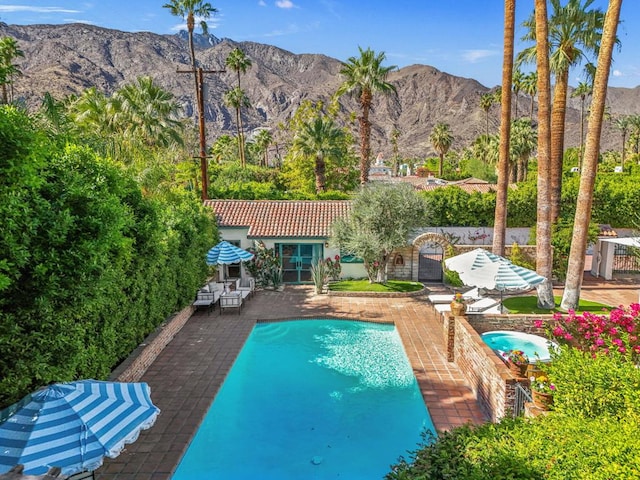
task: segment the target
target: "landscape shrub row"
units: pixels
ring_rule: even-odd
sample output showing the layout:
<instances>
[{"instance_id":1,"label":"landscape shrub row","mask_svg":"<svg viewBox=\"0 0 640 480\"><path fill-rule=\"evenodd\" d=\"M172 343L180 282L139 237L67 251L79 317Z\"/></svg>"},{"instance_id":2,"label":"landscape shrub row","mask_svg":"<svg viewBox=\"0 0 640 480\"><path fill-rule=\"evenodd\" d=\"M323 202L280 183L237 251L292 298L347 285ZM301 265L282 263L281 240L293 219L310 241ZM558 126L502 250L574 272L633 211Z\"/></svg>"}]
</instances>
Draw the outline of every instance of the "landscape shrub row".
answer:
<instances>
[{"instance_id":1,"label":"landscape shrub row","mask_svg":"<svg viewBox=\"0 0 640 480\"><path fill-rule=\"evenodd\" d=\"M0 408L17 400L31 391L51 382L87 378L102 379L166 318L189 303L197 289L206 278L207 268L203 258L215 240L212 223L198 198L190 194L175 192L162 198L144 195L135 180L114 162L100 158L90 148L69 144L61 147L37 128L26 114L11 107L0 107L0 217L3 223L0 239Z\"/></svg>"}]
</instances>

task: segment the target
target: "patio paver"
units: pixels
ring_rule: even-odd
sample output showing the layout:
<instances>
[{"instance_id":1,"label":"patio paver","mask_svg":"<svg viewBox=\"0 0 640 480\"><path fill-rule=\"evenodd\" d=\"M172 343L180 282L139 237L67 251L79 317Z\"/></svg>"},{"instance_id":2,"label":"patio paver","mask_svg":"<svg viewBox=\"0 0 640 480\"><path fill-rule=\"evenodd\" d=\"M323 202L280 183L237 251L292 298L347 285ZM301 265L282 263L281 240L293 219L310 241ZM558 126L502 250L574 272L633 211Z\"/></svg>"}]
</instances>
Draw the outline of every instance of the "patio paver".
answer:
<instances>
[{"instance_id":1,"label":"patio paver","mask_svg":"<svg viewBox=\"0 0 640 480\"><path fill-rule=\"evenodd\" d=\"M114 459L106 459L104 465L94 473L97 480L157 480L170 478L208 409L256 321L305 318L342 318L395 323L397 327L435 426L440 431L469 422L479 423L485 421L472 393L455 364L445 361L442 329L424 297L389 298L317 296L309 286L288 286L283 292L259 291L252 300L247 301L241 313L197 312L186 324L149 368L141 380L150 384L153 401L162 411L155 425L150 429L141 433L137 441L127 446L121 455Z\"/></svg>"}]
</instances>

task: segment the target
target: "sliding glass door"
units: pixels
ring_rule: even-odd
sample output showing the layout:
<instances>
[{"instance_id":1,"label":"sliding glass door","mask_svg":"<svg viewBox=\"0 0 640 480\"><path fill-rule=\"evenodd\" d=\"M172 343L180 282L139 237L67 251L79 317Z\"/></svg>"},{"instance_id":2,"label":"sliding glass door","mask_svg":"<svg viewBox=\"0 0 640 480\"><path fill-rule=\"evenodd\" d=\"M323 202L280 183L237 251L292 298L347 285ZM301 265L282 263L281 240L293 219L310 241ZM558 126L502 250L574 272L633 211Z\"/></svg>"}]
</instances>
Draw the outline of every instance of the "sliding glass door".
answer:
<instances>
[{"instance_id":1,"label":"sliding glass door","mask_svg":"<svg viewBox=\"0 0 640 480\"><path fill-rule=\"evenodd\" d=\"M286 243L288 244L276 244L282 263L284 283L308 283L312 282L311 273L311 265L317 261L317 259L322 258L323 248L323 244Z\"/></svg>"}]
</instances>

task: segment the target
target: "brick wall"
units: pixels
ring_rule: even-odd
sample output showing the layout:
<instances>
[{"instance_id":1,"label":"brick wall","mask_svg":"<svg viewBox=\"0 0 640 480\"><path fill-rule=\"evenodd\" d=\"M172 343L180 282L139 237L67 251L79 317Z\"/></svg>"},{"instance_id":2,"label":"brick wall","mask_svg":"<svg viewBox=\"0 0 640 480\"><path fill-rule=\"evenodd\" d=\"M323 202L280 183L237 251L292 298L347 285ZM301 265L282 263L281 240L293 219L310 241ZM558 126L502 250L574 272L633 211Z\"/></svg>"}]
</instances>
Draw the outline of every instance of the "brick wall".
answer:
<instances>
[{"instance_id":1,"label":"brick wall","mask_svg":"<svg viewBox=\"0 0 640 480\"><path fill-rule=\"evenodd\" d=\"M110 376L110 380L121 382L136 382L140 380L147 369L153 362L166 346L181 329L194 312L195 308L190 305L171 318L162 323L156 330L145 339L143 343L130 354L128 358L117 367Z\"/></svg>"},{"instance_id":2,"label":"brick wall","mask_svg":"<svg viewBox=\"0 0 640 480\"><path fill-rule=\"evenodd\" d=\"M506 416L514 404L516 380L502 360L482 341L480 334L492 330L511 330L537 334L543 334L540 330L535 328L533 324L534 320L551 316L547 315L504 315L500 316L492 315L483 316L479 315L455 317L449 314L444 316L443 333L448 346L447 357L458 365L467 382L472 389L482 410L492 421L496 421Z\"/></svg>"}]
</instances>

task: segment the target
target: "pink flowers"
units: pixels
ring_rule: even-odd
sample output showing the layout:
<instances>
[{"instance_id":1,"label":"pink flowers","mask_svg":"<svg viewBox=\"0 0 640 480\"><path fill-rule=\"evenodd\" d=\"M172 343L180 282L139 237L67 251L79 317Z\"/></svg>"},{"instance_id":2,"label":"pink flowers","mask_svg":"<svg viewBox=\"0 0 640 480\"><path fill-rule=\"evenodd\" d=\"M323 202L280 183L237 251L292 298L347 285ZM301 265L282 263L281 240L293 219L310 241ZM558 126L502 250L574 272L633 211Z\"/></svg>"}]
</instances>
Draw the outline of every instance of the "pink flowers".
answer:
<instances>
[{"instance_id":1,"label":"pink flowers","mask_svg":"<svg viewBox=\"0 0 640 480\"><path fill-rule=\"evenodd\" d=\"M633 304L626 308L622 307L614 309L607 314L599 315L585 311L581 316L571 310L565 317L561 314L555 314L552 321L546 323L541 320L536 320L534 324L536 328L546 328L550 335L561 343L568 343L582 350L595 353L599 351L604 353L617 352L630 356L630 360L637 363L640 359L640 304Z\"/></svg>"}]
</instances>

